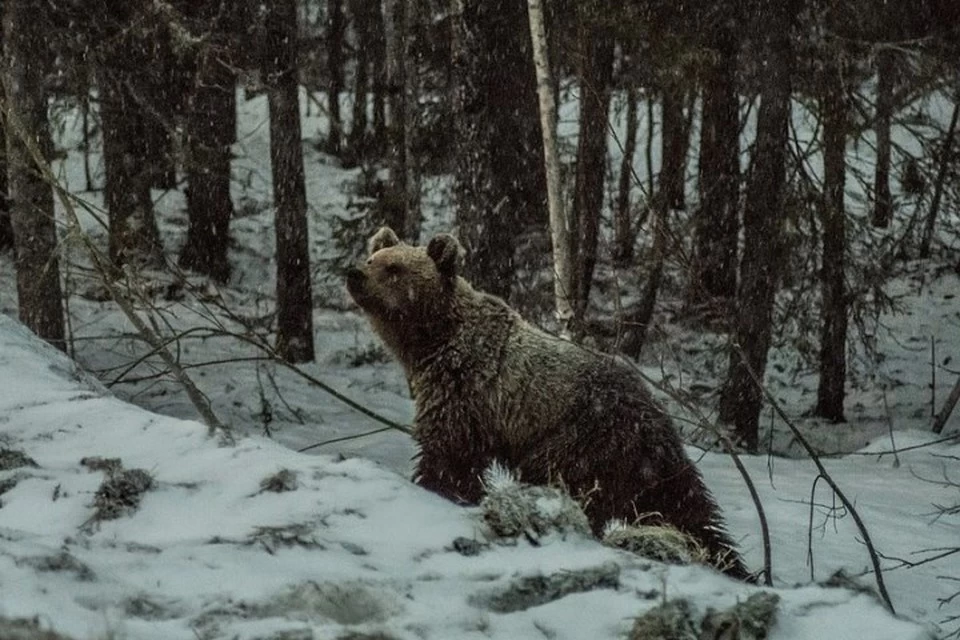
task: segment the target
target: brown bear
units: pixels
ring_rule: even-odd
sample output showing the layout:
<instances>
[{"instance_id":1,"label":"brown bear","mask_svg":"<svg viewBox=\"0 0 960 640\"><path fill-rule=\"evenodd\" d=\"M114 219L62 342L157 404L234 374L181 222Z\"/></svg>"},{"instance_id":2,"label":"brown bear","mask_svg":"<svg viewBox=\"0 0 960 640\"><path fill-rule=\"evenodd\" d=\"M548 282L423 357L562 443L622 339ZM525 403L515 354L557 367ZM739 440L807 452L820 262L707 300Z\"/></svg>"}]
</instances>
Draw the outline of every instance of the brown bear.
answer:
<instances>
[{"instance_id":1,"label":"brown bear","mask_svg":"<svg viewBox=\"0 0 960 640\"><path fill-rule=\"evenodd\" d=\"M390 228L382 228L368 241L369 259L347 273L347 290L405 370L416 407L414 433L419 449L415 482L461 504L475 504L483 497L482 473L494 460L515 471L524 483L562 485L583 503L592 528L598 535L610 519L672 525L702 543L715 565L741 579L748 574L723 526L719 510L664 410L655 402L640 375L626 364L536 329L499 298L475 290L458 273L463 259L461 246L453 236L443 233L431 239L426 247L403 244Z\"/></svg>"}]
</instances>

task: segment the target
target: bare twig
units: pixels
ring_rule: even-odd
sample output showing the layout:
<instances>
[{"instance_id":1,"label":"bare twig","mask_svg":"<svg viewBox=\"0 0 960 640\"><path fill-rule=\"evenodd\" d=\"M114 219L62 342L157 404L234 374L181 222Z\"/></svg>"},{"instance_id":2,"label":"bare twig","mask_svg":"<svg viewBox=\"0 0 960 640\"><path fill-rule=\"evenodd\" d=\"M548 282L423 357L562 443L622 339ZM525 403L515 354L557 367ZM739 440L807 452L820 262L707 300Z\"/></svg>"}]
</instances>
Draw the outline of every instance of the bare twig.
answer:
<instances>
[{"instance_id":1,"label":"bare twig","mask_svg":"<svg viewBox=\"0 0 960 640\"><path fill-rule=\"evenodd\" d=\"M762 383L746 359L742 359L750 376L754 383L803 447L817 468L820 474L834 492L851 515L862 537L870 558L880 596L886 606L891 613L895 613L895 609L886 588L877 551L873 544L867 528L853 504L828 472L814 449L779 404L776 399Z\"/></svg>"},{"instance_id":2,"label":"bare twig","mask_svg":"<svg viewBox=\"0 0 960 640\"><path fill-rule=\"evenodd\" d=\"M232 444L233 437L230 431L215 415L207 398L196 386L164 344L163 340L151 329L135 310L132 303L115 283L116 271L110 261L81 229L79 218L73 204L72 196L57 179L35 140L25 133L23 126L16 114L6 108L7 123L21 140L31 155L44 180L52 187L68 216L68 224L89 254L96 268L101 275L103 283L126 316L146 342L152 347L184 389L188 397L208 427L210 435L219 433L224 444Z\"/></svg>"},{"instance_id":3,"label":"bare twig","mask_svg":"<svg viewBox=\"0 0 960 640\"><path fill-rule=\"evenodd\" d=\"M894 438L894 427L891 414L888 403L886 391L884 387L882 397L883 399L885 414L889 435L891 442L891 448L894 458L894 467L897 468L900 466L900 462Z\"/></svg>"},{"instance_id":4,"label":"bare twig","mask_svg":"<svg viewBox=\"0 0 960 640\"><path fill-rule=\"evenodd\" d=\"M930 356L931 378L931 392L930 411L932 421L936 416L936 350L935 339L932 334L930 337Z\"/></svg>"},{"instance_id":5,"label":"bare twig","mask_svg":"<svg viewBox=\"0 0 960 640\"><path fill-rule=\"evenodd\" d=\"M818 475L814 480L811 487L809 506L808 533L807 557L810 568L810 579L812 583L815 580L813 548L813 520L815 504L816 487L822 476Z\"/></svg>"},{"instance_id":6,"label":"bare twig","mask_svg":"<svg viewBox=\"0 0 960 640\"><path fill-rule=\"evenodd\" d=\"M680 405L696 417L695 424L718 439L726 454L730 457L742 478L750 495L760 523L764 562L763 575L763 583L767 586L772 586L772 548L768 524L764 508L755 484L737 452L736 448L725 433L710 422L700 409L687 400L679 393L665 382L653 380L642 371L636 363L631 360L623 359L629 365L649 384L665 392Z\"/></svg>"},{"instance_id":7,"label":"bare twig","mask_svg":"<svg viewBox=\"0 0 960 640\"><path fill-rule=\"evenodd\" d=\"M387 426L358 434L354 434L346 436L331 439L303 447L297 450L299 452L303 452L331 444L357 439L389 431L394 430L394 427Z\"/></svg>"}]
</instances>

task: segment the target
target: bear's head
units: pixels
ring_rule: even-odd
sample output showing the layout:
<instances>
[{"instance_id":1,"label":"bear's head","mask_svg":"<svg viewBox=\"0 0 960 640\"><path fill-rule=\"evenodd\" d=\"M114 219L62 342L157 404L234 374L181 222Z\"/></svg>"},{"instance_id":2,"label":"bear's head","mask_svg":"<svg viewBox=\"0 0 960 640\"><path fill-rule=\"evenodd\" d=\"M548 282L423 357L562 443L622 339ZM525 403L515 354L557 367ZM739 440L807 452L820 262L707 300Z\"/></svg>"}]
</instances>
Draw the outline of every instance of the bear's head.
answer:
<instances>
[{"instance_id":1,"label":"bear's head","mask_svg":"<svg viewBox=\"0 0 960 640\"><path fill-rule=\"evenodd\" d=\"M403 243L389 227L382 227L368 242L368 259L362 264L347 272L347 288L352 298L370 318L380 333L385 325L393 325L391 333L401 330L399 325L407 325L407 331L434 324L445 315L453 300L458 274L462 260L463 249L457 240L449 234L440 234L432 238L426 246L413 246Z\"/></svg>"}]
</instances>

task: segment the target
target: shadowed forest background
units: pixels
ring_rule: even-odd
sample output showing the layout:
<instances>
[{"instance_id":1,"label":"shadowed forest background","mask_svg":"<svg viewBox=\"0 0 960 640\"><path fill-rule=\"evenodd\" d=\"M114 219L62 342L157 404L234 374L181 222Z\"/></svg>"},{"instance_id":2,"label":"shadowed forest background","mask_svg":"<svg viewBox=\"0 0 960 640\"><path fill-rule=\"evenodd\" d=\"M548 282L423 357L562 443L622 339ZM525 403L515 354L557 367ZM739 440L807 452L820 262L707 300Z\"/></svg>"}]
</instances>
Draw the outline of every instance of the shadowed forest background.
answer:
<instances>
[{"instance_id":1,"label":"shadowed forest background","mask_svg":"<svg viewBox=\"0 0 960 640\"><path fill-rule=\"evenodd\" d=\"M116 0L3 0L2 126L6 144L0 167L0 309L67 353L120 396L163 414L204 419L214 433L263 433L292 448L364 455L399 471L408 471L410 406L406 382L343 293L343 271L365 255L364 241L386 224L409 243L425 242L436 231L454 231L467 250L465 276L479 289L504 297L530 321L590 347L626 358L648 376L688 441L702 448L789 457L841 456L883 437L896 452L896 433L920 429L952 443L958 434L960 319L960 6L953 0L719 0L715 2L516 0ZM953 458L944 462L939 488L958 489ZM957 515L956 503L930 508L944 518ZM946 602L958 597L952 575Z\"/></svg>"},{"instance_id":2,"label":"shadowed forest background","mask_svg":"<svg viewBox=\"0 0 960 640\"><path fill-rule=\"evenodd\" d=\"M96 3L74 1L4 4L6 195L0 215L0 245L15 254L19 317L61 349L77 350L69 296L113 298L151 349L126 374L155 356L179 383L190 380L178 362L181 339L141 310L204 293L231 316L220 287L236 285L236 221L272 208L271 297L260 317L239 319L259 357L297 364L315 359L314 309L344 303L332 286L374 228L387 224L415 243L425 227L455 229L468 251L467 276L477 287L507 298L529 317L586 344L637 359L673 324L707 337L726 371L708 403L746 451L760 450L764 376L772 349L789 352L790 367L817 376L809 414L830 423L845 423L848 387L885 356L876 346L881 314L898 310L887 284L909 273L959 271L957 142L960 12L951 2L720 2L697 5L635 1L616 8L557 0L542 6L542 76L535 74L537 30L522 2L240 1ZM269 116L267 199L252 191L254 171L236 160L238 97L243 102L265 94ZM351 170L350 182L308 198L303 139L325 164ZM180 232L171 237L156 212L177 197ZM952 373L931 335L931 375ZM310 239L311 219L336 200L336 211L324 212L325 237ZM82 183L68 181L69 154L82 156ZM947 402L933 426L939 433L953 406ZM559 143L544 154L548 131ZM320 260L310 243L323 242ZM209 404L194 390L193 403Z\"/></svg>"}]
</instances>

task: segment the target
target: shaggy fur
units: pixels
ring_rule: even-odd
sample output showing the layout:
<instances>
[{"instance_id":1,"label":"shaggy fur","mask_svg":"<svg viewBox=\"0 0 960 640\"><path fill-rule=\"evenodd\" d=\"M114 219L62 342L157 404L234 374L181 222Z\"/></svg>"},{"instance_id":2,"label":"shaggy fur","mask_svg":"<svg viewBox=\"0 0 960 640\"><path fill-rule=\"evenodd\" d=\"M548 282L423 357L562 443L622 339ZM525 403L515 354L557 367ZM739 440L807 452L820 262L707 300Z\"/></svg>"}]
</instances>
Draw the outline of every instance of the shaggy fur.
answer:
<instances>
[{"instance_id":1,"label":"shaggy fur","mask_svg":"<svg viewBox=\"0 0 960 640\"><path fill-rule=\"evenodd\" d=\"M370 259L347 274L348 291L405 369L416 404L415 435L420 451L415 481L427 488L463 504L476 504L482 497L481 475L494 459L516 472L525 484L561 484L583 503L592 528L598 536L611 518L633 521L642 516L644 524L668 524L692 536L707 549L715 565L741 578L747 574L723 527L718 508L668 418L637 373L627 365L536 329L498 298L475 290L458 274L463 249L451 235L439 234L425 248L402 244L391 230L382 228L369 242Z\"/></svg>"}]
</instances>

